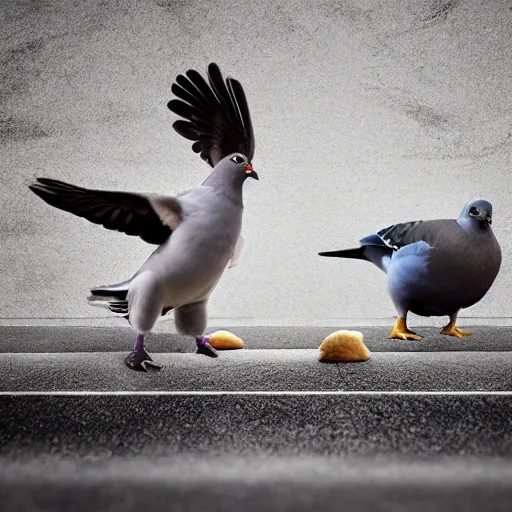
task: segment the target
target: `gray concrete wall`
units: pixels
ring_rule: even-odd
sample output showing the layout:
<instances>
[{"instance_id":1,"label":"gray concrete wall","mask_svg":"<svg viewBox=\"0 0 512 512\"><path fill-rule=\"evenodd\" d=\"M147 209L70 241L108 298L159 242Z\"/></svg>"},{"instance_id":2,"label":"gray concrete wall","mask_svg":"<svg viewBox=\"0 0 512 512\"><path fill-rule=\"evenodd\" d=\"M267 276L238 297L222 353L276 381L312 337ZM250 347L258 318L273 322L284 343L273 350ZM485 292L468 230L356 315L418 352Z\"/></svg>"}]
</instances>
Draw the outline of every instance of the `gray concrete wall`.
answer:
<instances>
[{"instance_id":1,"label":"gray concrete wall","mask_svg":"<svg viewBox=\"0 0 512 512\"><path fill-rule=\"evenodd\" d=\"M26 188L36 176L53 177L88 187L174 194L202 182L209 169L170 127L176 118L166 107L174 77L191 67L203 70L212 59L243 83L251 106L257 141L255 164L261 181L246 184L245 249L240 266L227 272L211 299L210 316L233 323L332 323L343 318L373 319L393 316L394 310L385 290L385 275L367 263L319 258L317 251L353 246L363 236L397 221L456 217L468 199L477 196L488 198L495 207L494 226L505 257L500 275L489 295L463 315L474 317L511 317L510 292L511 238L512 5L510 1L447 0L325 1L120 0L116 1L2 0L0 4L0 242L0 317L103 317L106 312L89 307L84 300L91 286L125 280L153 249L137 239L111 232L46 205Z\"/></svg>"}]
</instances>

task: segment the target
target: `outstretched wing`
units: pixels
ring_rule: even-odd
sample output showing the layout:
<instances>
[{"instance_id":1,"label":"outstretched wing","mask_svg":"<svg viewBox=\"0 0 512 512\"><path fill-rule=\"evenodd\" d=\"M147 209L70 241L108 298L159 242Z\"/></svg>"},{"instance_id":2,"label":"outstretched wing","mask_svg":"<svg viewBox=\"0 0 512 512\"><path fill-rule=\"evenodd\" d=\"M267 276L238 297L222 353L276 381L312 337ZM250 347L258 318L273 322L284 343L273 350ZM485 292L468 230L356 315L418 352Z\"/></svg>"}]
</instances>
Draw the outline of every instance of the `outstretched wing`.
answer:
<instances>
[{"instance_id":1,"label":"outstretched wing","mask_svg":"<svg viewBox=\"0 0 512 512\"><path fill-rule=\"evenodd\" d=\"M179 223L175 220L174 224L168 220L172 212L173 219L179 219L181 208L176 198L156 196L155 197L132 193L86 189L60 181L46 178L37 178L37 182L29 186L32 191L50 205L69 212L112 230L120 231L131 236L138 236L147 243L160 245L168 239L172 232L172 228Z\"/></svg>"},{"instance_id":2,"label":"outstretched wing","mask_svg":"<svg viewBox=\"0 0 512 512\"><path fill-rule=\"evenodd\" d=\"M186 71L186 76L181 75L177 76L176 81L172 86L172 91L179 99L170 100L167 107L178 115L186 119L174 122L173 127L180 135L195 142L192 146L193 151L197 153L213 167L223 158L231 153L238 152L243 154L251 161L254 155L255 144L252 124L245 94L242 85L237 80L230 78L224 80L218 65L212 62L208 67L208 82L195 70Z\"/></svg>"}]
</instances>

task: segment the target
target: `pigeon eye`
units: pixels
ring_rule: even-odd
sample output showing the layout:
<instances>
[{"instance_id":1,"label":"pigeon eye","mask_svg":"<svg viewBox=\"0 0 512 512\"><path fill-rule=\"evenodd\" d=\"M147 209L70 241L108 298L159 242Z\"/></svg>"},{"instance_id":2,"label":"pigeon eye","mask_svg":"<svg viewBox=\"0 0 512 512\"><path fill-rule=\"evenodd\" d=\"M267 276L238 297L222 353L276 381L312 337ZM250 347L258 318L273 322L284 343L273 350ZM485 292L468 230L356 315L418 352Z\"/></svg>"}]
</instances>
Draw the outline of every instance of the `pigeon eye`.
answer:
<instances>
[{"instance_id":1,"label":"pigeon eye","mask_svg":"<svg viewBox=\"0 0 512 512\"><path fill-rule=\"evenodd\" d=\"M244 159L239 155L235 155L231 160L236 163L238 164L242 164L244 161Z\"/></svg>"},{"instance_id":2,"label":"pigeon eye","mask_svg":"<svg viewBox=\"0 0 512 512\"><path fill-rule=\"evenodd\" d=\"M478 216L480 214L479 210L475 207L474 206L470 208L469 214L472 216Z\"/></svg>"}]
</instances>

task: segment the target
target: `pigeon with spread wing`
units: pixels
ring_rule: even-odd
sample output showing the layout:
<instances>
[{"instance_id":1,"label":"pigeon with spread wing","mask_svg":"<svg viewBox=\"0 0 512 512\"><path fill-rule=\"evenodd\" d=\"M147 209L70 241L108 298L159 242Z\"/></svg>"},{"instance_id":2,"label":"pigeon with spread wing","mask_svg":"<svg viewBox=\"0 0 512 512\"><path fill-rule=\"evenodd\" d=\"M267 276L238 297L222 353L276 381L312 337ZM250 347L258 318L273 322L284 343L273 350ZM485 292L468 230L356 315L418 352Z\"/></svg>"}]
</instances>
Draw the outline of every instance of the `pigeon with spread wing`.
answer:
<instances>
[{"instance_id":1,"label":"pigeon with spread wing","mask_svg":"<svg viewBox=\"0 0 512 512\"><path fill-rule=\"evenodd\" d=\"M134 348L126 360L127 367L137 370L159 367L144 348L144 336L149 333L160 316L173 310L177 331L195 338L198 353L216 357L217 353L204 333L207 325L207 301L229 262L238 256L243 209L242 186L247 177L259 179L251 164L254 153L254 135L245 93L240 83L232 78L224 79L217 65L212 62L208 67L208 82L195 69L178 76L171 89L179 99L172 99L167 107L186 120L177 120L172 126L181 135L195 142L192 147L214 170L200 186L176 197L89 189L47 178L39 178L29 188L50 205L69 212L112 230L139 237L144 241L159 246L130 279L122 283L94 288L89 298L90 303L107 307L112 313L126 317L138 336Z\"/></svg>"}]
</instances>

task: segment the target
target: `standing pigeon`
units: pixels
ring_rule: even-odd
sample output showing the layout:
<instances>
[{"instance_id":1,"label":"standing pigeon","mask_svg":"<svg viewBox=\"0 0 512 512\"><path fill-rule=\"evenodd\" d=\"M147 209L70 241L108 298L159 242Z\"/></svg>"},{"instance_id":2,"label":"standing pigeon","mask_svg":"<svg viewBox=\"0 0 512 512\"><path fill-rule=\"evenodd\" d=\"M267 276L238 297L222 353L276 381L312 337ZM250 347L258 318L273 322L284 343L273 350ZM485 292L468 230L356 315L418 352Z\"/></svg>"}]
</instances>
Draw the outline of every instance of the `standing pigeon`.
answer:
<instances>
[{"instance_id":1,"label":"standing pigeon","mask_svg":"<svg viewBox=\"0 0 512 512\"><path fill-rule=\"evenodd\" d=\"M208 83L197 71L189 70L185 76L179 74L171 89L178 98L170 101L167 107L187 120L178 120L172 125L178 133L194 141L193 150L213 167L213 171L201 185L177 197L87 189L48 178L39 178L29 188L47 203L110 229L120 231L159 246L129 280L122 283L92 289L89 299L92 304L103 305L116 314L126 317L137 334L135 346L125 362L130 369L147 371L149 367L160 368L144 349L144 336L151 331L158 318L172 310L178 332L195 337L198 353L217 358L217 353L204 334L207 322L207 301L229 262L237 257L243 212L242 185L247 177L259 179L251 164L255 147L252 125L244 90L239 82L231 78L224 80L218 66L213 63L208 66Z\"/></svg>"},{"instance_id":2,"label":"standing pigeon","mask_svg":"<svg viewBox=\"0 0 512 512\"><path fill-rule=\"evenodd\" d=\"M389 338L418 340L423 339L407 328L406 318L409 311L422 316L449 316L450 320L440 333L461 338L472 333L457 328L455 324L459 310L473 305L483 298L496 278L501 264L501 250L492 230L492 205L486 200L469 201L457 220L442 220L418 221L392 225L360 240L360 248L318 253L323 256L360 259L369 261L388 274L387 288L399 316Z\"/></svg>"}]
</instances>

